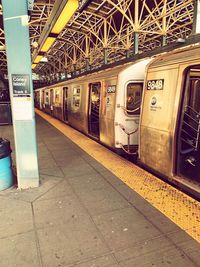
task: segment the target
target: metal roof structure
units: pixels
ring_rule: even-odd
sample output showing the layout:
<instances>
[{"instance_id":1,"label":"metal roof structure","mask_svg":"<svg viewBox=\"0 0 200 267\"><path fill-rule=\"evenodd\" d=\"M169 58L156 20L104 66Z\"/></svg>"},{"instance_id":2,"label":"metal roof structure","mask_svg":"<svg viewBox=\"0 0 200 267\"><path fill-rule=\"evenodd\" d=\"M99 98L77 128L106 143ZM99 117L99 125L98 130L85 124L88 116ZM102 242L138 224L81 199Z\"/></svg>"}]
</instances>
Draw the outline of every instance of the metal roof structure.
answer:
<instances>
[{"instance_id":1,"label":"metal roof structure","mask_svg":"<svg viewBox=\"0 0 200 267\"><path fill-rule=\"evenodd\" d=\"M39 62L33 71L39 74L41 79L46 80L54 80L58 75L75 72L79 73L83 71L100 67L104 64L111 63L132 56L136 53L140 54L167 44L176 42L178 38L184 39L191 35L192 31L194 8L194 0L90 0L79 1L79 7L73 16L64 28L56 37L56 41L44 55L48 62ZM33 61L39 52L41 45L41 38L48 36L48 30L56 14L59 12L59 7L67 0L35 0L33 9L30 13L29 24L31 52ZM4 35L2 20L2 7L0 4L0 14L1 18L0 27L0 69L3 74L7 74L7 68Z\"/></svg>"}]
</instances>

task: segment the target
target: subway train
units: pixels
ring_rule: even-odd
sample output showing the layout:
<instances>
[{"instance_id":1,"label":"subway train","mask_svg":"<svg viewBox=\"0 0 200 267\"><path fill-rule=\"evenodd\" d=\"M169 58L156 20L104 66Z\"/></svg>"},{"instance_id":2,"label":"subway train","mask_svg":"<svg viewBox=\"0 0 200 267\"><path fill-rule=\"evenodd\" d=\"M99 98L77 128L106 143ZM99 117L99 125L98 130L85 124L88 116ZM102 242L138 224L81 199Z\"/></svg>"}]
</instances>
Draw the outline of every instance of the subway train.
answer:
<instances>
[{"instance_id":1,"label":"subway train","mask_svg":"<svg viewBox=\"0 0 200 267\"><path fill-rule=\"evenodd\" d=\"M47 113L59 119L103 144L121 154L125 153L132 157L137 157L137 161L147 169L171 181L185 186L196 192L200 193L200 80L200 45L194 45L162 54L153 58L144 59L85 75L35 90L35 106Z\"/></svg>"}]
</instances>

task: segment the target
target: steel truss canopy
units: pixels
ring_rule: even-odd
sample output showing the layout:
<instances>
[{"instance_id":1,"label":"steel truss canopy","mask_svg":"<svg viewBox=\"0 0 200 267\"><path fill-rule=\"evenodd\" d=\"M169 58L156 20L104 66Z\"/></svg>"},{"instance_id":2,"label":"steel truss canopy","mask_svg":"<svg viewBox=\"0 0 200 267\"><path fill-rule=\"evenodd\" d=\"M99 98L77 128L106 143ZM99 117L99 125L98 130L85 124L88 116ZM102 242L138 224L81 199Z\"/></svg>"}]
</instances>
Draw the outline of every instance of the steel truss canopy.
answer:
<instances>
[{"instance_id":1,"label":"steel truss canopy","mask_svg":"<svg viewBox=\"0 0 200 267\"><path fill-rule=\"evenodd\" d=\"M104 64L111 63L134 55L143 53L156 48L188 38L192 33L195 2L200 0L95 0L36 0L32 1L27 0L32 7L29 13L29 24L30 40L33 65L34 72L40 75L40 80L50 81L75 73L80 73L86 70L93 69L100 67ZM1 21L0 28L0 68L3 73L7 74L7 67L3 25ZM56 23L60 18L62 26L56 30ZM0 4L0 13L2 18L2 7Z\"/></svg>"}]
</instances>

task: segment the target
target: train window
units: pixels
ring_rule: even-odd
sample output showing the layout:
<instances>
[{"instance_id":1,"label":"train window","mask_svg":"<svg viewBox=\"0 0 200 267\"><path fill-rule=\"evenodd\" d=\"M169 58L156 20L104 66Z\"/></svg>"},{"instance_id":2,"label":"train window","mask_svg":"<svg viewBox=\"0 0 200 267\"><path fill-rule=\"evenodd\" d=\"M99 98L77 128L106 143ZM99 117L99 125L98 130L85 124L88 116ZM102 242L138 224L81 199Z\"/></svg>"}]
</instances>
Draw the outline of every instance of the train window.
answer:
<instances>
[{"instance_id":1,"label":"train window","mask_svg":"<svg viewBox=\"0 0 200 267\"><path fill-rule=\"evenodd\" d=\"M143 83L141 82L132 82L127 85L126 96L126 110L127 114L132 115L136 115L140 114L140 107L142 96Z\"/></svg>"},{"instance_id":2,"label":"train window","mask_svg":"<svg viewBox=\"0 0 200 267\"><path fill-rule=\"evenodd\" d=\"M61 91L57 90L55 92L55 103L58 104L60 103L60 92Z\"/></svg>"},{"instance_id":3,"label":"train window","mask_svg":"<svg viewBox=\"0 0 200 267\"><path fill-rule=\"evenodd\" d=\"M53 105L53 98L54 90L52 88L50 91L50 105Z\"/></svg>"},{"instance_id":4,"label":"train window","mask_svg":"<svg viewBox=\"0 0 200 267\"><path fill-rule=\"evenodd\" d=\"M80 88L73 88L73 102L72 103L75 108L79 108L80 106Z\"/></svg>"}]
</instances>

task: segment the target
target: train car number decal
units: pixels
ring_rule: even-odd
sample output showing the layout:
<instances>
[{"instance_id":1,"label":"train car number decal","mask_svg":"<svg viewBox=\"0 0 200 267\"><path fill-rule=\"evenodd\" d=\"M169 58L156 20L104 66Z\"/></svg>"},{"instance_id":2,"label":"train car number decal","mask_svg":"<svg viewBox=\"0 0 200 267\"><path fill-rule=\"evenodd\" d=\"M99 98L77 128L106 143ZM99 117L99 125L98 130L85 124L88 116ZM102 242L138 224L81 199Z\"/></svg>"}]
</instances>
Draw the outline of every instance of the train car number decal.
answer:
<instances>
[{"instance_id":1,"label":"train car number decal","mask_svg":"<svg viewBox=\"0 0 200 267\"><path fill-rule=\"evenodd\" d=\"M116 86L114 85L110 86L108 86L107 91L107 93L115 93L116 91Z\"/></svg>"},{"instance_id":2,"label":"train car number decal","mask_svg":"<svg viewBox=\"0 0 200 267\"><path fill-rule=\"evenodd\" d=\"M147 90L163 90L164 86L164 79L157 79L155 80L148 80L147 83Z\"/></svg>"}]
</instances>

